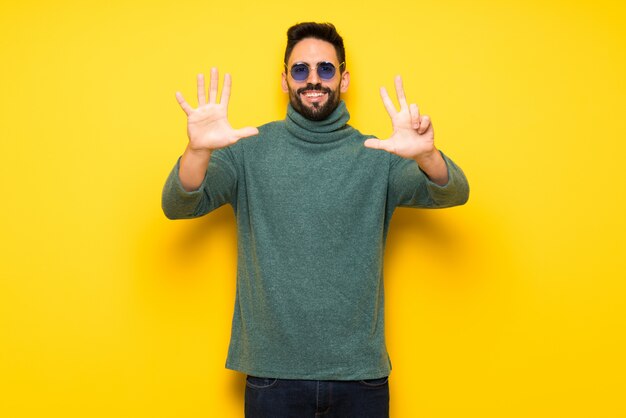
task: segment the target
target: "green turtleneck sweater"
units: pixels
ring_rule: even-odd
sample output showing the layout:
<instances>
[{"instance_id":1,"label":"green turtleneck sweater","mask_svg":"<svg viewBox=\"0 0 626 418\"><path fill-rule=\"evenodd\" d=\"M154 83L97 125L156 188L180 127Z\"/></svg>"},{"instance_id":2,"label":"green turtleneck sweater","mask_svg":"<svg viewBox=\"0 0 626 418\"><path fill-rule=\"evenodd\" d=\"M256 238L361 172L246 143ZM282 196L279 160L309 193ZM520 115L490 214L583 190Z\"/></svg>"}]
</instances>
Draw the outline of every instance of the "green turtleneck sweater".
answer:
<instances>
[{"instance_id":1,"label":"green turtleneck sweater","mask_svg":"<svg viewBox=\"0 0 626 418\"><path fill-rule=\"evenodd\" d=\"M236 213L238 237L238 265L236 297L227 367L250 375L291 379L342 380L372 379L387 376L391 369L384 338L383 254L387 232L393 211L398 206L438 208L462 204L468 199L468 184L461 170L444 155L450 179L444 187L430 181L414 162L382 151L367 148L362 144L367 137L347 124L350 115L342 101L337 109L323 122L309 121L289 106L286 119L261 126L258 135L213 153L202 185L198 191L186 192L180 184L177 163L168 178L163 191L163 209L168 218L189 218L201 216L229 202Z\"/></svg>"}]
</instances>

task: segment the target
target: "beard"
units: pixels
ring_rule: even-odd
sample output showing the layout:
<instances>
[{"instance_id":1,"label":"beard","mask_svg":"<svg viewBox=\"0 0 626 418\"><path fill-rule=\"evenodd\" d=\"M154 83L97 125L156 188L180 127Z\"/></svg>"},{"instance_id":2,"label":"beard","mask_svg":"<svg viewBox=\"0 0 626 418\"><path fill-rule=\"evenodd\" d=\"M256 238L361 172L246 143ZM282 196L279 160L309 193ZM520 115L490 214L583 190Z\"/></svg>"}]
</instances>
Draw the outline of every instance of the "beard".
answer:
<instances>
[{"instance_id":1,"label":"beard","mask_svg":"<svg viewBox=\"0 0 626 418\"><path fill-rule=\"evenodd\" d=\"M306 87L294 90L288 84L289 90L289 97L292 107L299 113L307 119L314 121L320 121L325 119L338 107L340 100L338 90L332 90L328 87L324 87L319 83L314 85L309 83ZM327 94L327 99L324 104L316 103L312 103L312 107L306 106L299 95L305 91L320 91Z\"/></svg>"}]
</instances>

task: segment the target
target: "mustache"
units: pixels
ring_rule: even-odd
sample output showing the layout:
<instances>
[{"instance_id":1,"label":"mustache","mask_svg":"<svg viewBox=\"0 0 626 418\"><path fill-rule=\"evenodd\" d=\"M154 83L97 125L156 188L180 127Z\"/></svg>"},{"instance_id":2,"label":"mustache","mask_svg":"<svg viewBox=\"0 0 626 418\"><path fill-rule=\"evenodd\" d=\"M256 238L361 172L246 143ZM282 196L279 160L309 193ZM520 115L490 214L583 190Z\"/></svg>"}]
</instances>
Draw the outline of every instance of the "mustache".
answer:
<instances>
[{"instance_id":1,"label":"mustache","mask_svg":"<svg viewBox=\"0 0 626 418\"><path fill-rule=\"evenodd\" d=\"M324 92L328 94L329 94L333 91L331 89L327 87L323 87L320 83L316 84L309 83L308 82L306 86L299 89L297 89L297 94L300 94L306 91L315 91L315 90Z\"/></svg>"}]
</instances>

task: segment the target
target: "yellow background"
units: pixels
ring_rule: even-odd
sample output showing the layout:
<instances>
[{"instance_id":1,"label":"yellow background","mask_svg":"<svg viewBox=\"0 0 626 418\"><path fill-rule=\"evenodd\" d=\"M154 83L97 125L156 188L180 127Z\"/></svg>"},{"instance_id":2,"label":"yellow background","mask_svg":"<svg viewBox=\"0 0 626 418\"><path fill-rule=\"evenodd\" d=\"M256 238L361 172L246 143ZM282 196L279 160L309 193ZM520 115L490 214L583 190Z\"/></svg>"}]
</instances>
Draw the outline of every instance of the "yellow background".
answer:
<instances>
[{"instance_id":1,"label":"yellow background","mask_svg":"<svg viewBox=\"0 0 626 418\"><path fill-rule=\"evenodd\" d=\"M215 66L234 75L230 114L235 128L283 118L287 101L279 87L286 28L300 20L334 21L345 39L352 82L346 98L354 126L365 132L387 137L391 128L377 91L382 84L391 89L394 74L403 74L408 97L433 119L438 146L463 167L472 187L468 205L439 211L398 210L392 222L386 256L387 334L392 363L391 399L392 417L459 418L626 417L625 193L626 7L622 1L456 1L450 0L383 2L378 6L355 0L333 2L267 1L263 2L157 1L3 1L0 7L0 117L2 202L0 209L0 417L242 417L243 377L224 368L233 305L236 244L234 217L230 206L194 221L167 221L160 210L160 192L166 176L186 144L185 119L173 96L178 89L194 104L195 74Z\"/></svg>"}]
</instances>

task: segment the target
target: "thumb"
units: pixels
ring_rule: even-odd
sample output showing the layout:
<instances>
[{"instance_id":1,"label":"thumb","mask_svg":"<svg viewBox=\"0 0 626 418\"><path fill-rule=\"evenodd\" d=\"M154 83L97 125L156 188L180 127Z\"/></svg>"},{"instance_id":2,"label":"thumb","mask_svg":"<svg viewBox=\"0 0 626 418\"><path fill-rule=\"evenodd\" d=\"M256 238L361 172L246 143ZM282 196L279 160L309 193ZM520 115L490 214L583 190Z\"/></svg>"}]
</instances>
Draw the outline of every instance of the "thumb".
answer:
<instances>
[{"instance_id":1,"label":"thumb","mask_svg":"<svg viewBox=\"0 0 626 418\"><path fill-rule=\"evenodd\" d=\"M378 149L393 153L396 152L392 141L388 140L382 140L375 138L371 138L364 141L364 146L370 148L374 149Z\"/></svg>"},{"instance_id":2,"label":"thumb","mask_svg":"<svg viewBox=\"0 0 626 418\"><path fill-rule=\"evenodd\" d=\"M259 133L258 129L253 127L247 127L235 130L235 134L239 139L256 135Z\"/></svg>"}]
</instances>

